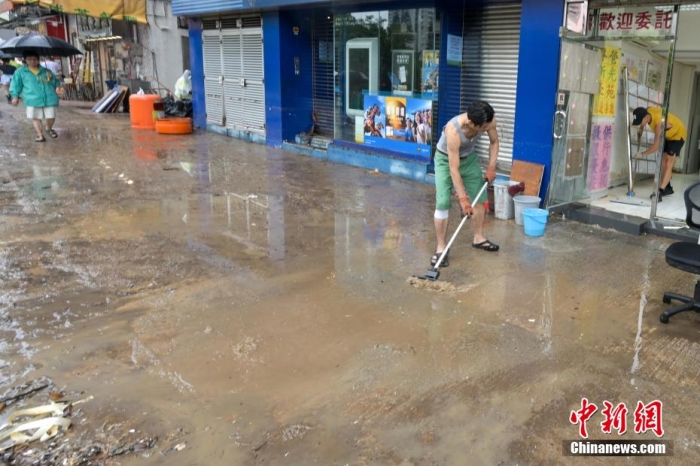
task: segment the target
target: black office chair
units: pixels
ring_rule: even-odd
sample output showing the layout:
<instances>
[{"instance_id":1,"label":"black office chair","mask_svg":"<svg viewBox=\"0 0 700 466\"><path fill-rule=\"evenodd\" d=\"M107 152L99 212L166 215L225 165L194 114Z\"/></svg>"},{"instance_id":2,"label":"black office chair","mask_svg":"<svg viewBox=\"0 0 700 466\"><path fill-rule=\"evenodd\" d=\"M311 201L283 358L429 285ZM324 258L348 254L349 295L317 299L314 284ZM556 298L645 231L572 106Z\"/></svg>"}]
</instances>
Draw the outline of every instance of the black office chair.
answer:
<instances>
[{"instance_id":1,"label":"black office chair","mask_svg":"<svg viewBox=\"0 0 700 466\"><path fill-rule=\"evenodd\" d=\"M672 244L666 251L666 261L671 266L696 275L700 275L700 244L688 242L678 242ZM682 305L669 309L660 316L660 321L665 324L669 322L670 317L679 313L693 311L700 313L700 279L695 284L694 297L690 297L669 292L664 293L663 300L664 304L670 304L672 300L681 301ZM686 222L689 227L700 230L700 182L696 182L685 190L684 197L687 215Z\"/></svg>"}]
</instances>

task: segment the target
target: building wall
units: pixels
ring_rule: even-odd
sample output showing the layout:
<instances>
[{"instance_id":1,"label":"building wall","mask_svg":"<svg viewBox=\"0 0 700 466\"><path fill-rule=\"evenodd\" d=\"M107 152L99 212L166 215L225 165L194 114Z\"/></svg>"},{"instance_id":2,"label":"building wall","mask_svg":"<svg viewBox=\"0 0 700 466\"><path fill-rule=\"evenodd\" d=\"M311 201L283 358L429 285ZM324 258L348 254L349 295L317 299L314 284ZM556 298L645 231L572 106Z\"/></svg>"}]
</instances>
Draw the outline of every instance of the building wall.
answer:
<instances>
[{"instance_id":1,"label":"building wall","mask_svg":"<svg viewBox=\"0 0 700 466\"><path fill-rule=\"evenodd\" d=\"M691 108L693 90L695 77L696 67L676 62L673 67L670 96L669 111L681 119L690 133L689 124L691 116L691 110L694 114L694 109ZM681 151L680 156L675 158L674 169L681 170L685 167L689 146L688 139L686 143Z\"/></svg>"},{"instance_id":2,"label":"building wall","mask_svg":"<svg viewBox=\"0 0 700 466\"><path fill-rule=\"evenodd\" d=\"M200 128L206 128L206 110L203 63L202 26L201 20L190 18L188 21L189 43L190 49L190 68L192 73L193 115L194 125Z\"/></svg>"},{"instance_id":3,"label":"building wall","mask_svg":"<svg viewBox=\"0 0 700 466\"><path fill-rule=\"evenodd\" d=\"M513 155L513 160L521 160L545 165L545 171L540 196L544 199L549 183L551 169L553 140L552 125L558 78L560 42L558 32L563 20L564 0L522 0L521 32Z\"/></svg>"},{"instance_id":4,"label":"building wall","mask_svg":"<svg viewBox=\"0 0 700 466\"><path fill-rule=\"evenodd\" d=\"M263 13L263 28L265 63L266 125L266 140L268 145L279 146L285 141L294 141L296 135L309 129L312 123L313 101L312 31L313 25L313 10L285 10ZM296 70L298 60L298 75Z\"/></svg>"},{"instance_id":5,"label":"building wall","mask_svg":"<svg viewBox=\"0 0 700 466\"><path fill-rule=\"evenodd\" d=\"M150 66L147 74L155 80L156 72L161 85L173 91L177 80L189 66L183 63L183 37L188 38L188 30L178 28L177 17L172 14L172 6L169 1L159 0L148 0L147 5L148 31L147 29L148 39L147 46L155 56L155 69L152 58L148 61ZM154 88L157 83L153 82Z\"/></svg>"},{"instance_id":6,"label":"building wall","mask_svg":"<svg viewBox=\"0 0 700 466\"><path fill-rule=\"evenodd\" d=\"M462 3L449 0L442 0L437 7L441 9L442 13L440 59L439 71L438 118L436 129L443 127L451 118L463 111L460 107L461 79L461 68L447 64L447 34L462 36L464 19L464 9Z\"/></svg>"}]
</instances>

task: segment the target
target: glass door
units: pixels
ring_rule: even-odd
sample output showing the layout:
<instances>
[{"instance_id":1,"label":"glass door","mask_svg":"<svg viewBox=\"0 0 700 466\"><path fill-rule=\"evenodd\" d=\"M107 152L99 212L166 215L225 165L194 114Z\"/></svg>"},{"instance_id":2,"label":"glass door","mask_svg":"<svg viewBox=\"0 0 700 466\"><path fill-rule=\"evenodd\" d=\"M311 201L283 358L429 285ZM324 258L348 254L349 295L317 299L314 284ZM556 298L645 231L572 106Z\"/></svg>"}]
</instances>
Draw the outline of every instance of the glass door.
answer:
<instances>
[{"instance_id":1,"label":"glass door","mask_svg":"<svg viewBox=\"0 0 700 466\"><path fill-rule=\"evenodd\" d=\"M556 110L554 115L552 172L547 204L549 208L590 199L588 162L600 163L594 160L588 160L590 138L594 137L603 144L609 136L607 127L593 126L593 118L596 107L595 95L599 93L601 73L605 51L597 42L586 40L574 41L562 38L558 91L556 98ZM597 176L597 172L592 172L590 177ZM604 102L598 105L608 105Z\"/></svg>"},{"instance_id":2,"label":"glass door","mask_svg":"<svg viewBox=\"0 0 700 466\"><path fill-rule=\"evenodd\" d=\"M652 151L655 130L648 126L640 132L638 127L632 127L632 110L638 107L659 109L665 120L668 112L675 34L677 26L677 6L611 8L596 10L585 16L585 31L571 31L568 27L562 28L560 66L553 129L552 170L546 204L549 208L571 204L586 204L631 216L655 219L658 200L652 195L657 192L664 138L663 134L658 149ZM574 24L580 26L581 21L571 21L572 8L579 8L581 2L571 2L567 7L565 25Z\"/></svg>"}]
</instances>

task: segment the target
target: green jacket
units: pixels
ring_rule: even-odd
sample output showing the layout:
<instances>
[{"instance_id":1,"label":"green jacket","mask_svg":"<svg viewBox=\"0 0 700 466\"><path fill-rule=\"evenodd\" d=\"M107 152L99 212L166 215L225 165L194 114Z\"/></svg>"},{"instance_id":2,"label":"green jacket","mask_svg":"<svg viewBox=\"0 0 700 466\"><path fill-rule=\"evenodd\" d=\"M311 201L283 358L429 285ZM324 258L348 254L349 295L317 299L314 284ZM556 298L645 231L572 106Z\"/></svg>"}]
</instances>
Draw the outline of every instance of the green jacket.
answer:
<instances>
[{"instance_id":1,"label":"green jacket","mask_svg":"<svg viewBox=\"0 0 700 466\"><path fill-rule=\"evenodd\" d=\"M36 76L27 66L23 66L14 73L10 91L13 98L18 98L21 96L24 102L27 107L49 107L58 106L59 102L59 98L55 89L62 86L52 72L41 66L39 72Z\"/></svg>"}]
</instances>

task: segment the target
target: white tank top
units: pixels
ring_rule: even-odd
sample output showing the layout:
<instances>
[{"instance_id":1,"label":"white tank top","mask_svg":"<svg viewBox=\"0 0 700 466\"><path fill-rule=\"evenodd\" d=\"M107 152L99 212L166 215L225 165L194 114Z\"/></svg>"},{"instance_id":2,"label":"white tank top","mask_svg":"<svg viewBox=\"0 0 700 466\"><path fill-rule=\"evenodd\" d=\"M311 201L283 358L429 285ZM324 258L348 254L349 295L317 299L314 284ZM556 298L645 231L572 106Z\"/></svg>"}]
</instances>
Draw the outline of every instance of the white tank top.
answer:
<instances>
[{"instance_id":1,"label":"white tank top","mask_svg":"<svg viewBox=\"0 0 700 466\"><path fill-rule=\"evenodd\" d=\"M479 136L483 133L479 132L471 139L467 138L465 134L462 130L458 120L458 115L449 121L447 125L452 124L455 128L460 136L460 145L459 154L460 158L465 158L473 153ZM442 134L437 144L437 149L447 155L447 137L444 128Z\"/></svg>"}]
</instances>

